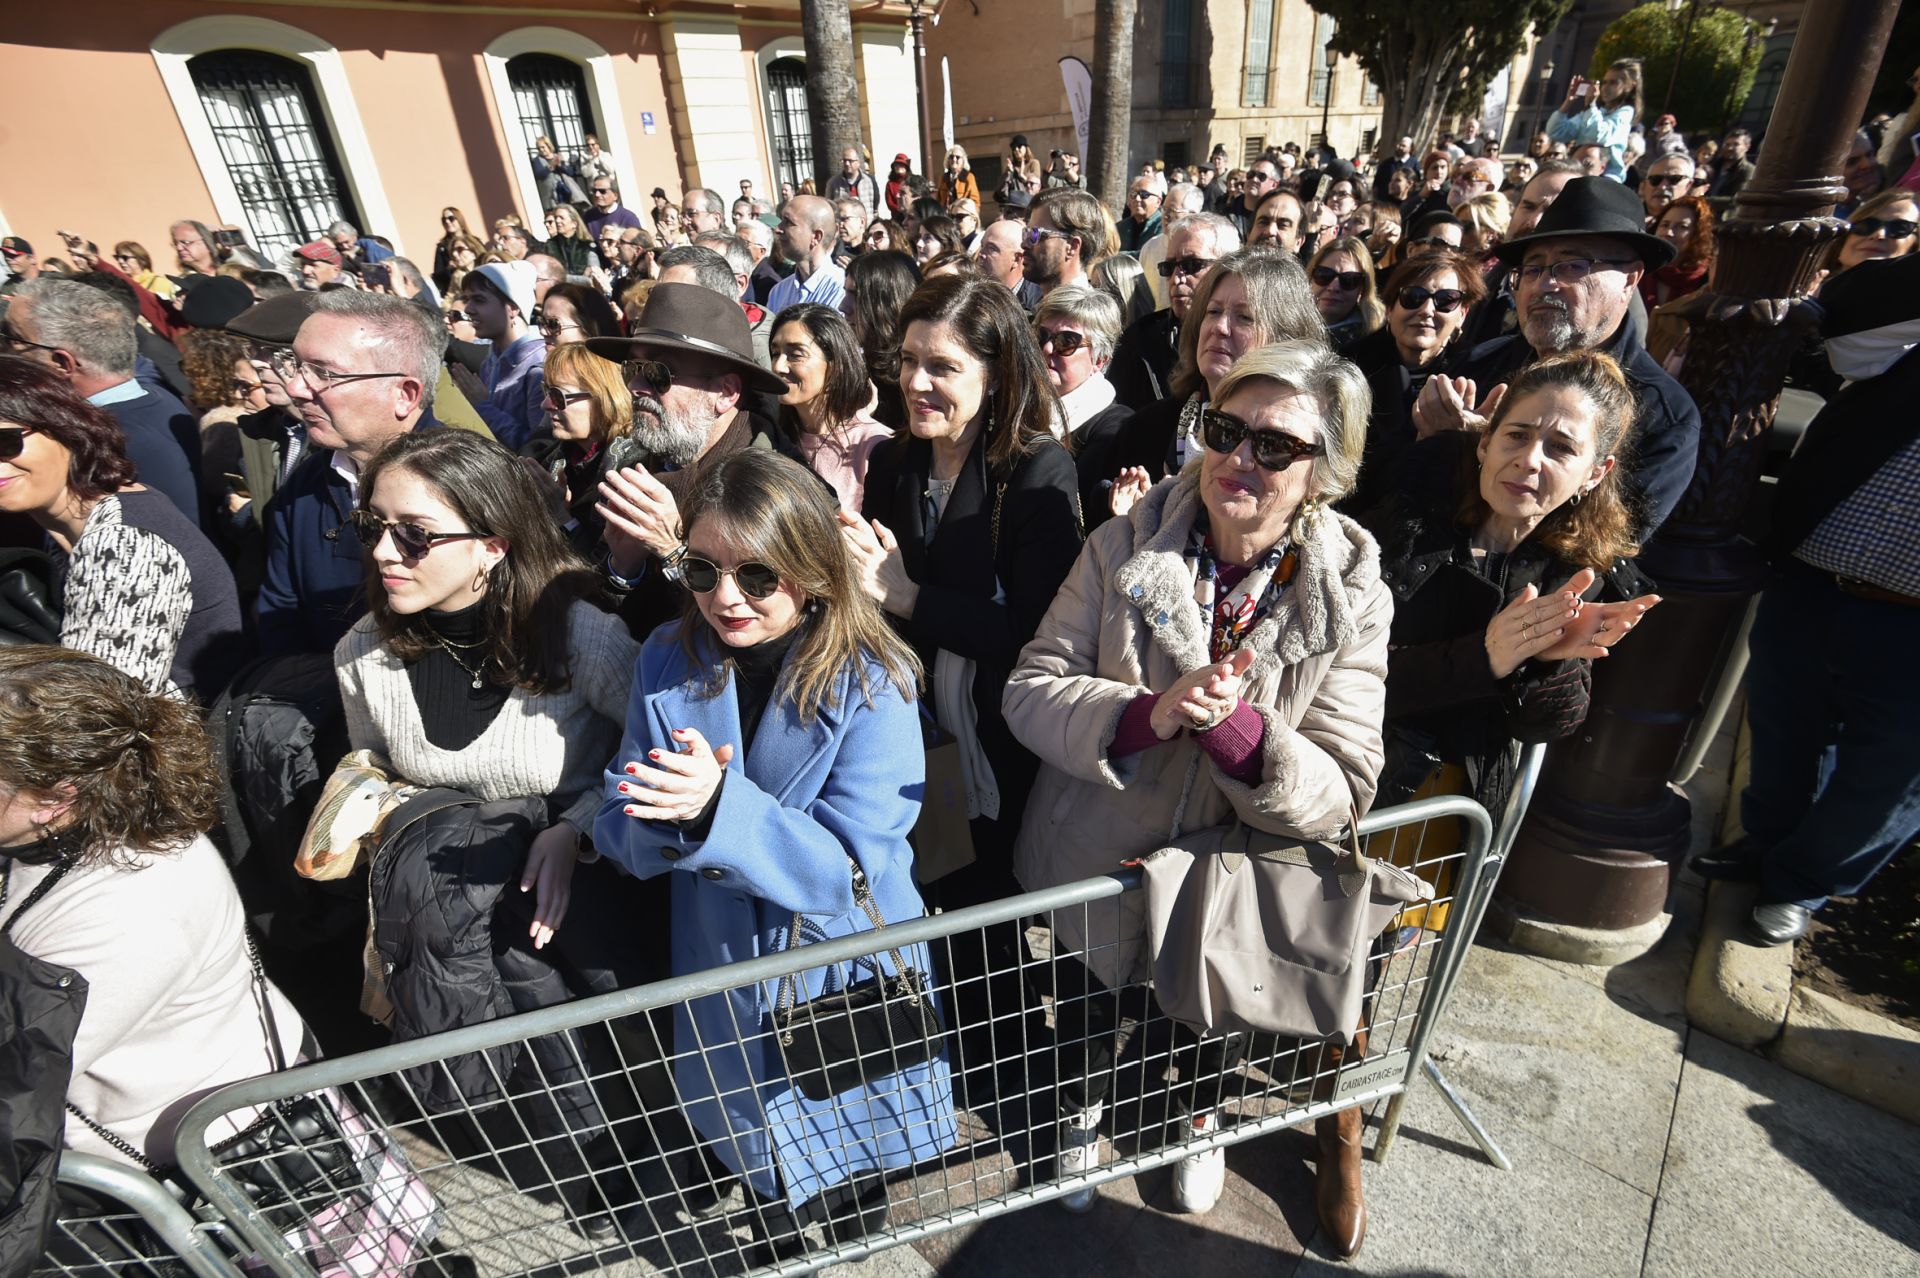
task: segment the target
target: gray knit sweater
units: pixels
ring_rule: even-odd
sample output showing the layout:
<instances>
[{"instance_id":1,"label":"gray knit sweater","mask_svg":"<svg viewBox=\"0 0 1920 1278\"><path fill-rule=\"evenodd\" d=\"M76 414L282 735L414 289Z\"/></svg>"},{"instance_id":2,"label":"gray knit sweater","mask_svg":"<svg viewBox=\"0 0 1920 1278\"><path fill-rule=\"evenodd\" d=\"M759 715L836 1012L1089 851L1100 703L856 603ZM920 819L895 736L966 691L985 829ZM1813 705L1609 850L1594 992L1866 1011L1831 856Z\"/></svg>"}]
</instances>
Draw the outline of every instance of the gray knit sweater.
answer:
<instances>
[{"instance_id":1,"label":"gray knit sweater","mask_svg":"<svg viewBox=\"0 0 1920 1278\"><path fill-rule=\"evenodd\" d=\"M619 746L639 646L616 618L584 602L574 602L569 613L570 686L563 691L537 695L515 688L487 730L460 751L442 750L427 739L403 662L379 640L372 616L362 617L336 645L335 664L343 695L351 748L374 750L385 756L403 778L419 785L457 788L487 801L534 796L548 798L559 816L583 833L589 832L599 807L604 770Z\"/></svg>"}]
</instances>

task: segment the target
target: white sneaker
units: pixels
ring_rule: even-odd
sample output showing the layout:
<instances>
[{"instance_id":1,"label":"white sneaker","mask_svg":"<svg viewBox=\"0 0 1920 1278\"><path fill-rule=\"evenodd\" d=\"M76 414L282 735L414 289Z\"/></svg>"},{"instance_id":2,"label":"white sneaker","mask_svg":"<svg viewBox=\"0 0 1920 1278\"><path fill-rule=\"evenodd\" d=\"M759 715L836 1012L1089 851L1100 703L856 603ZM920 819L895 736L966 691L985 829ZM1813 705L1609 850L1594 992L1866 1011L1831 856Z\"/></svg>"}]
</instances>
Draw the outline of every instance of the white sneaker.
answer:
<instances>
[{"instance_id":1,"label":"white sneaker","mask_svg":"<svg viewBox=\"0 0 1920 1278\"><path fill-rule=\"evenodd\" d=\"M1057 1175L1062 1178L1086 1173L1099 1167L1101 1163L1099 1124L1104 1115L1104 1102L1097 1102L1089 1108L1067 1114L1062 1118L1057 1155ZM1093 1207L1097 1192L1094 1186L1086 1186L1076 1190L1059 1200L1064 1209L1077 1214L1087 1212Z\"/></svg>"},{"instance_id":2,"label":"white sneaker","mask_svg":"<svg viewBox=\"0 0 1920 1278\"><path fill-rule=\"evenodd\" d=\"M1173 1181L1174 1204L1177 1210L1188 1213L1204 1213L1215 1205L1223 1193L1225 1180L1225 1147L1217 1147L1205 1152L1187 1156L1175 1166ZM1195 1137L1216 1132L1219 1127L1218 1119L1212 1112L1195 1115L1192 1120L1192 1132Z\"/></svg>"}]
</instances>

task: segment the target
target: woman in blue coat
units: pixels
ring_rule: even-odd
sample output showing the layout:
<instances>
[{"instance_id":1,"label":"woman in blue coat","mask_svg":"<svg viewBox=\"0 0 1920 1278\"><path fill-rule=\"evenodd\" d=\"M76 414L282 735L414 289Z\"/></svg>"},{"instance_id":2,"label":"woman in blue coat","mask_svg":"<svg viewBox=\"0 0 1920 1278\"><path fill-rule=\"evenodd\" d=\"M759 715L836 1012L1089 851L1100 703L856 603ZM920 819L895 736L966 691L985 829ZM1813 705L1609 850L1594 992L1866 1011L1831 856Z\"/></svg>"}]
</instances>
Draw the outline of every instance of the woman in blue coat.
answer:
<instances>
[{"instance_id":1,"label":"woman in blue coat","mask_svg":"<svg viewBox=\"0 0 1920 1278\"><path fill-rule=\"evenodd\" d=\"M622 744L594 830L595 847L640 878L671 874L673 971L684 975L872 927L853 890L856 863L885 921L900 922L922 915L907 836L918 814L924 781L923 740L913 696L919 663L859 586L828 489L799 465L764 450L744 450L704 472L682 508L686 540L672 568L692 594L686 615L654 632L641 652ZM957 1138L947 1063L942 1055L822 1102L808 1101L789 1078L777 1042L764 1031L779 992L771 983L696 1000L676 1011L675 1077L680 1100L708 1150L766 1203L754 1216L775 1243L851 1199L866 1229L885 1217L883 1172L938 1155ZM801 1002L872 976L869 967L844 964L805 971L794 997ZM904 952L908 966L931 973L924 945Z\"/></svg>"}]
</instances>

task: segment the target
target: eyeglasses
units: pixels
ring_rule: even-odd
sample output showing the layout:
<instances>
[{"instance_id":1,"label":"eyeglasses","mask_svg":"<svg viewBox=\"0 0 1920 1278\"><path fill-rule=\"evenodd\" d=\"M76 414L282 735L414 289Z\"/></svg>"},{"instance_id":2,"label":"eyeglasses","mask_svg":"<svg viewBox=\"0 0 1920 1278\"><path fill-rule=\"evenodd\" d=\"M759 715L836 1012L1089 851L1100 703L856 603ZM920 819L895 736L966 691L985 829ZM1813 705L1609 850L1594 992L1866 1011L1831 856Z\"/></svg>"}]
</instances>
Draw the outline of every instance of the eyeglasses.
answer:
<instances>
[{"instance_id":1,"label":"eyeglasses","mask_svg":"<svg viewBox=\"0 0 1920 1278\"><path fill-rule=\"evenodd\" d=\"M444 224L458 224L458 218L452 215L444 215L441 219Z\"/></svg>"},{"instance_id":2,"label":"eyeglasses","mask_svg":"<svg viewBox=\"0 0 1920 1278\"><path fill-rule=\"evenodd\" d=\"M1030 247L1037 247L1045 238L1057 238L1065 240L1074 238L1071 234L1048 228L1033 227L1029 229L1023 238L1024 243Z\"/></svg>"},{"instance_id":3,"label":"eyeglasses","mask_svg":"<svg viewBox=\"0 0 1920 1278\"><path fill-rule=\"evenodd\" d=\"M1914 235L1917 228L1916 221L1904 219L1862 218L1849 224L1847 234L1858 237L1872 237L1884 233L1889 239L1903 239Z\"/></svg>"},{"instance_id":4,"label":"eyeglasses","mask_svg":"<svg viewBox=\"0 0 1920 1278\"><path fill-rule=\"evenodd\" d=\"M422 558L437 544L448 541L483 539L492 534L477 532L431 533L416 523L403 521L388 521L367 509L356 509L348 515L348 525L365 548L370 551L376 548L387 533L391 532L395 547L404 558L411 560Z\"/></svg>"},{"instance_id":5,"label":"eyeglasses","mask_svg":"<svg viewBox=\"0 0 1920 1278\"><path fill-rule=\"evenodd\" d=\"M1050 346L1056 353L1064 357L1071 357L1084 346L1091 346L1091 339L1083 334L1069 330L1052 331L1036 324L1033 330L1035 341L1043 351Z\"/></svg>"},{"instance_id":6,"label":"eyeglasses","mask_svg":"<svg viewBox=\"0 0 1920 1278\"><path fill-rule=\"evenodd\" d=\"M406 377L413 374L402 372L339 373L317 367L295 356L289 351L284 361L276 360L274 366L287 382L299 377L315 394L324 393L339 385L366 380Z\"/></svg>"},{"instance_id":7,"label":"eyeglasses","mask_svg":"<svg viewBox=\"0 0 1920 1278\"><path fill-rule=\"evenodd\" d=\"M1310 277L1313 283L1324 288L1337 282L1342 291L1353 291L1359 289L1365 281L1365 275L1359 271L1337 272L1330 268L1323 266L1313 269Z\"/></svg>"},{"instance_id":8,"label":"eyeglasses","mask_svg":"<svg viewBox=\"0 0 1920 1278\"><path fill-rule=\"evenodd\" d=\"M1618 269L1631 265L1631 261L1581 258L1573 258L1549 264L1529 264L1519 267L1518 276L1522 282L1535 283L1543 273L1549 274L1556 283L1568 285L1580 282L1596 269L1606 267Z\"/></svg>"},{"instance_id":9,"label":"eyeglasses","mask_svg":"<svg viewBox=\"0 0 1920 1278\"><path fill-rule=\"evenodd\" d=\"M1174 259L1167 259L1158 264L1157 268L1162 277L1170 279L1177 273L1182 273L1190 277L1199 277L1213 264L1214 260L1192 256Z\"/></svg>"},{"instance_id":10,"label":"eyeglasses","mask_svg":"<svg viewBox=\"0 0 1920 1278\"><path fill-rule=\"evenodd\" d=\"M1645 180L1649 185L1660 187L1677 186L1692 180L1690 176L1685 174L1659 174L1647 176Z\"/></svg>"},{"instance_id":11,"label":"eyeglasses","mask_svg":"<svg viewBox=\"0 0 1920 1278\"><path fill-rule=\"evenodd\" d=\"M568 330L584 331L583 326L575 323L569 323L561 320L544 318L539 321L537 327L540 332L549 336L557 336L561 333Z\"/></svg>"},{"instance_id":12,"label":"eyeglasses","mask_svg":"<svg viewBox=\"0 0 1920 1278\"><path fill-rule=\"evenodd\" d=\"M1255 170L1247 175L1247 182L1275 182L1279 180L1277 174Z\"/></svg>"},{"instance_id":13,"label":"eyeglasses","mask_svg":"<svg viewBox=\"0 0 1920 1278\"><path fill-rule=\"evenodd\" d=\"M1463 290L1453 289L1431 290L1421 286L1407 286L1399 290L1396 301L1400 307L1409 311L1415 311L1431 300L1436 313L1443 314L1451 313L1461 305L1465 296Z\"/></svg>"},{"instance_id":14,"label":"eyeglasses","mask_svg":"<svg viewBox=\"0 0 1920 1278\"><path fill-rule=\"evenodd\" d=\"M745 562L732 569L723 569L711 561L699 556L687 555L680 560L680 579L692 592L705 595L716 589L722 576L732 575L743 594L752 599L765 599L777 591L781 582L777 571L765 564L753 561Z\"/></svg>"},{"instance_id":15,"label":"eyeglasses","mask_svg":"<svg viewBox=\"0 0 1920 1278\"><path fill-rule=\"evenodd\" d=\"M622 362L622 375L630 392L648 391L657 398L665 395L675 384L674 371L667 365L659 361L642 359L627 359Z\"/></svg>"},{"instance_id":16,"label":"eyeglasses","mask_svg":"<svg viewBox=\"0 0 1920 1278\"><path fill-rule=\"evenodd\" d=\"M1321 456L1325 451L1323 445L1304 441L1280 431L1254 429L1236 417L1214 409L1204 409L1201 413L1202 436L1207 449L1222 454L1232 454L1243 440L1251 440L1254 460L1266 470L1283 471L1302 458Z\"/></svg>"},{"instance_id":17,"label":"eyeglasses","mask_svg":"<svg viewBox=\"0 0 1920 1278\"><path fill-rule=\"evenodd\" d=\"M23 426L0 427L0 461L10 461L19 457L24 450L24 439L31 429Z\"/></svg>"},{"instance_id":18,"label":"eyeglasses","mask_svg":"<svg viewBox=\"0 0 1920 1278\"><path fill-rule=\"evenodd\" d=\"M564 413L572 404L592 398L591 394L584 392L563 392L550 385L546 389L542 404L549 412Z\"/></svg>"},{"instance_id":19,"label":"eyeglasses","mask_svg":"<svg viewBox=\"0 0 1920 1278\"><path fill-rule=\"evenodd\" d=\"M64 348L42 343L35 342L19 337L13 330L10 325L0 325L0 342L5 343L8 348L15 350L26 348L56 351Z\"/></svg>"},{"instance_id":20,"label":"eyeglasses","mask_svg":"<svg viewBox=\"0 0 1920 1278\"><path fill-rule=\"evenodd\" d=\"M463 310L448 310L445 314L446 321L450 326L466 322L468 317Z\"/></svg>"},{"instance_id":21,"label":"eyeglasses","mask_svg":"<svg viewBox=\"0 0 1920 1278\"><path fill-rule=\"evenodd\" d=\"M1130 198L1137 200L1147 200L1159 198L1155 191L1142 189L1144 190L1136 190L1130 193Z\"/></svg>"},{"instance_id":22,"label":"eyeglasses","mask_svg":"<svg viewBox=\"0 0 1920 1278\"><path fill-rule=\"evenodd\" d=\"M243 397L249 395L254 391L262 388L262 383L256 380L237 378L230 379L229 385L231 390L237 395Z\"/></svg>"}]
</instances>

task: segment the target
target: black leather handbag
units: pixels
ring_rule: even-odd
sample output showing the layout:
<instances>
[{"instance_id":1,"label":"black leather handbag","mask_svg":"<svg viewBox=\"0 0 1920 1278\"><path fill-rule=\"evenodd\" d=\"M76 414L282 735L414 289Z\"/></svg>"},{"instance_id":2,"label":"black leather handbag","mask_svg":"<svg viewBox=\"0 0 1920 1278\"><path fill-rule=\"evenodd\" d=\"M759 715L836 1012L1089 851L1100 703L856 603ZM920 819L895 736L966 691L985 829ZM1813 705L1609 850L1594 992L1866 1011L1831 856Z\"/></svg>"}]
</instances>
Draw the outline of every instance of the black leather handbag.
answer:
<instances>
[{"instance_id":1,"label":"black leather handbag","mask_svg":"<svg viewBox=\"0 0 1920 1278\"><path fill-rule=\"evenodd\" d=\"M925 974L908 966L899 948L887 949L894 971L887 974L877 954L857 961L873 974L842 989L796 1004L796 976L782 977L772 1015L773 1031L794 1084L807 1099L820 1102L925 1063L936 1055L946 1032ZM886 927L863 870L849 856L855 899L876 929ZM802 936L803 918L796 912L789 935L789 948Z\"/></svg>"}]
</instances>

